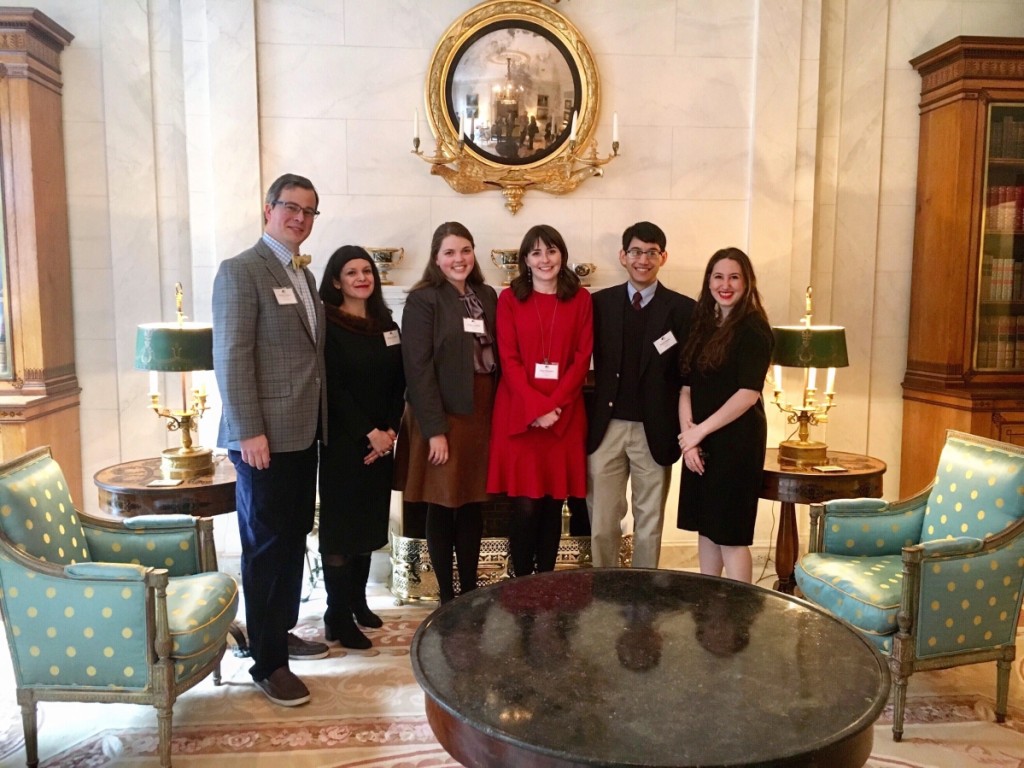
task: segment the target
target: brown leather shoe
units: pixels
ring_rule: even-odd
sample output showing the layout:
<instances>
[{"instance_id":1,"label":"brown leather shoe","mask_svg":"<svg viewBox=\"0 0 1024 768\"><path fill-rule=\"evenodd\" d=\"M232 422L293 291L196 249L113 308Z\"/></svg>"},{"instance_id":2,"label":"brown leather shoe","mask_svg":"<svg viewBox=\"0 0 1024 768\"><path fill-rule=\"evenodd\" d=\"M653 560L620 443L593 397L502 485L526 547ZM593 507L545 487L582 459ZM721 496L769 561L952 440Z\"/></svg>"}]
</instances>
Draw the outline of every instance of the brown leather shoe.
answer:
<instances>
[{"instance_id":1,"label":"brown leather shoe","mask_svg":"<svg viewBox=\"0 0 1024 768\"><path fill-rule=\"evenodd\" d=\"M315 660L325 658L329 655L329 647L324 643L317 641L312 641L306 640L292 633L288 633L287 640L288 654L290 659L295 660Z\"/></svg>"},{"instance_id":2,"label":"brown leather shoe","mask_svg":"<svg viewBox=\"0 0 1024 768\"><path fill-rule=\"evenodd\" d=\"M308 689L302 681L290 671L288 667L280 667L271 674L268 678L256 683L270 701L281 706L295 707L306 703L310 700L310 694Z\"/></svg>"}]
</instances>

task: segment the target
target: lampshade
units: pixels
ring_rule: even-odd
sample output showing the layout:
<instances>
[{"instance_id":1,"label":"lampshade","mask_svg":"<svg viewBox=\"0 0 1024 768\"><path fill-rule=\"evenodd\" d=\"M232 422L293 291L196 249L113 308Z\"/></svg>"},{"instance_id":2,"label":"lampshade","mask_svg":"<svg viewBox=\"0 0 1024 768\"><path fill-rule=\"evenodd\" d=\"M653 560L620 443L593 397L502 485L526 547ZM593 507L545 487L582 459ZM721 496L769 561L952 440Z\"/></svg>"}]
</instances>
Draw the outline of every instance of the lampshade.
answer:
<instances>
[{"instance_id":1,"label":"lampshade","mask_svg":"<svg viewBox=\"0 0 1024 768\"><path fill-rule=\"evenodd\" d=\"M185 372L213 369L212 342L212 325L190 322L175 323L150 323L140 324L137 329L135 361L135 368L141 370L172 372Z\"/></svg>"},{"instance_id":2,"label":"lampshade","mask_svg":"<svg viewBox=\"0 0 1024 768\"><path fill-rule=\"evenodd\" d=\"M809 368L835 368L849 366L845 336L845 329L840 326L818 326L794 325L792 326L773 326L774 344L772 363L786 367Z\"/></svg>"}]
</instances>

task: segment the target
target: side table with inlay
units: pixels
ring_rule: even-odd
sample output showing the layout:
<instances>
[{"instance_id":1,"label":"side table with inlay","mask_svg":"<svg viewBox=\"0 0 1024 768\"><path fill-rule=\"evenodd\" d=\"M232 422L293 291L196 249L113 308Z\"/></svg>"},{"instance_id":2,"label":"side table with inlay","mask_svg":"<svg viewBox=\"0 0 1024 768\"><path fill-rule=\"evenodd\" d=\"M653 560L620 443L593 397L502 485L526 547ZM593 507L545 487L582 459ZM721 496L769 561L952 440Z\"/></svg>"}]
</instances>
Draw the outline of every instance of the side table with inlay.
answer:
<instances>
[{"instance_id":1,"label":"side table with inlay","mask_svg":"<svg viewBox=\"0 0 1024 768\"><path fill-rule=\"evenodd\" d=\"M122 517L156 514L187 514L197 517L206 517L234 512L236 508L235 493L235 468L227 457L217 457L214 461L214 473L186 479L176 486L152 486L151 482L162 480L161 459L157 457L126 462L102 469L94 475L94 482L98 488L100 511L113 516Z\"/></svg>"},{"instance_id":2,"label":"side table with inlay","mask_svg":"<svg viewBox=\"0 0 1024 768\"><path fill-rule=\"evenodd\" d=\"M782 502L775 557L777 580L773 588L792 595L796 585L793 576L794 568L800 549L795 509L795 504L820 504L826 501L843 498L881 497L883 488L882 477L887 467L883 461L869 456L828 450L826 465L842 469L830 472L780 461L777 448L769 448L766 453L760 498Z\"/></svg>"}]
</instances>

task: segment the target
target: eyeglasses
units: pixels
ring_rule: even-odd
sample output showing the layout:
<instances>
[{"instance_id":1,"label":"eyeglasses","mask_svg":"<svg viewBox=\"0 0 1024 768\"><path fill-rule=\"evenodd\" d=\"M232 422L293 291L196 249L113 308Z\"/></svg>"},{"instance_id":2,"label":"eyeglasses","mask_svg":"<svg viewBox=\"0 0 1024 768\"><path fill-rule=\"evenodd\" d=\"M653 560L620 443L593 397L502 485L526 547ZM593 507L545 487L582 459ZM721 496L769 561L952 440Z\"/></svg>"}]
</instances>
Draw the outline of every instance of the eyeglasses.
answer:
<instances>
[{"instance_id":1,"label":"eyeglasses","mask_svg":"<svg viewBox=\"0 0 1024 768\"><path fill-rule=\"evenodd\" d=\"M649 260L652 261L659 259L663 254L662 250L653 248L648 250L644 250L637 248L631 248L626 251L627 256L632 260L637 260L644 256Z\"/></svg>"},{"instance_id":2,"label":"eyeglasses","mask_svg":"<svg viewBox=\"0 0 1024 768\"><path fill-rule=\"evenodd\" d=\"M292 202L288 202L279 200L275 200L272 204L272 206L280 205L284 207L287 212L291 215L297 215L301 212L307 217L314 218L320 215L320 211L307 207L302 207Z\"/></svg>"}]
</instances>

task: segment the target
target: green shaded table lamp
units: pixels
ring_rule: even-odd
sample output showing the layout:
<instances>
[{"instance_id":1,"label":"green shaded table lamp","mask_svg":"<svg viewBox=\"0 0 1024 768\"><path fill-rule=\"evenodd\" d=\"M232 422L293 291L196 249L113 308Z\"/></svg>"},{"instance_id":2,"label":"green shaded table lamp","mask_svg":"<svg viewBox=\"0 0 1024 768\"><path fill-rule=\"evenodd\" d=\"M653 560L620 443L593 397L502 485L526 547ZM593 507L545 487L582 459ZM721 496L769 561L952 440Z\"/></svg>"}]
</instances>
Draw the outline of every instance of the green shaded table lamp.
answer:
<instances>
[{"instance_id":1,"label":"green shaded table lamp","mask_svg":"<svg viewBox=\"0 0 1024 768\"><path fill-rule=\"evenodd\" d=\"M181 283L175 285L177 316L177 322L140 324L137 329L135 363L135 369L150 371L150 407L158 417L166 419L167 430L181 432L181 447L164 449L161 458L161 467L165 477L177 479L209 474L214 472L211 449L193 445L191 432L197 428L197 422L207 408L205 385L195 386L188 392L186 374L196 371L213 370L212 337L212 325L185 321L182 309L183 293ZM158 372L180 372L182 406L180 410L163 407L160 402Z\"/></svg>"}]
</instances>

